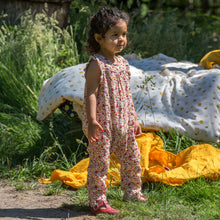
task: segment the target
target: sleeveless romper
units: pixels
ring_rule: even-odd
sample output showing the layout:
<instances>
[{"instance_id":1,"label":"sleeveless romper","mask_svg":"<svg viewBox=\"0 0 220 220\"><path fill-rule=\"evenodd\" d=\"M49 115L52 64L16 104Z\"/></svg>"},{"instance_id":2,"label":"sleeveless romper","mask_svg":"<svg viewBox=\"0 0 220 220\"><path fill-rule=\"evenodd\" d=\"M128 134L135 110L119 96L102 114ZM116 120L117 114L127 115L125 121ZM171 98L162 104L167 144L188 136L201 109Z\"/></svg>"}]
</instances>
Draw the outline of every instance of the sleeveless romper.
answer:
<instances>
[{"instance_id":1,"label":"sleeveless romper","mask_svg":"<svg viewBox=\"0 0 220 220\"><path fill-rule=\"evenodd\" d=\"M110 153L114 153L120 161L121 167L121 187L130 199L140 196L141 192L141 177L140 154L135 138L134 131L135 112L132 99L130 87L130 74L128 62L121 56L117 56L114 63L110 60L99 54L91 55L89 62L93 59L97 62L100 68L101 72L100 80L97 97L97 111L96 118L97 120L103 128L104 132L103 132L98 129L97 134L99 140L89 144L88 149L90 161L88 169L87 184L89 195L90 205L94 206L98 200L106 200L106 180L110 159ZM83 125L83 130L86 136L88 124L86 112L86 90L85 92L84 98Z\"/></svg>"}]
</instances>

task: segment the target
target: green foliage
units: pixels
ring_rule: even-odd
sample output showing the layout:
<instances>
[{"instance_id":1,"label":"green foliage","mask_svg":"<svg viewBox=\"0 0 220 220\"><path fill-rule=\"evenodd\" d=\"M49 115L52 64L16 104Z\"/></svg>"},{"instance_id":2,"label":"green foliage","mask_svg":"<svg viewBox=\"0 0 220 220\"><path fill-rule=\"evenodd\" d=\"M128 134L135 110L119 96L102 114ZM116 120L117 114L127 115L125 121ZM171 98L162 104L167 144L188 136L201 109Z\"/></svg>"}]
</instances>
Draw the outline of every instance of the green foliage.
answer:
<instances>
[{"instance_id":1,"label":"green foliage","mask_svg":"<svg viewBox=\"0 0 220 220\"><path fill-rule=\"evenodd\" d=\"M158 131L157 133L161 138L163 140L164 146L164 150L171 152L175 154L177 154L183 150L189 147L201 143L198 141L196 141L190 138L183 135L180 135L177 130L173 130L167 133L161 132L163 131Z\"/></svg>"},{"instance_id":2,"label":"green foliage","mask_svg":"<svg viewBox=\"0 0 220 220\"><path fill-rule=\"evenodd\" d=\"M70 145L78 146L75 140L76 136L82 135L81 127L81 123L75 119L71 121L61 116L62 122L62 126L56 130L56 136L60 138L61 145L55 140L49 127L49 122L56 124L57 122L56 117L52 117L48 120L41 122L36 120L36 115L38 107L38 95L43 82L61 69L79 63L79 57L76 44L74 40L74 32L72 26L65 29L61 29L56 25L57 21L52 18L48 18L43 14L37 14L34 19L29 10L21 18L21 24L12 26L2 20L0 28L0 101L0 169L4 171L4 164L9 168L21 163L25 164L26 161L33 166L34 162L30 162L35 158L39 158L41 154L44 154L47 149L54 145L58 156L50 156L50 162L61 158L65 159L64 153L71 156L74 163L83 157L75 154L75 146L71 149ZM65 161L65 169L70 168L69 162ZM64 138L62 131L68 133ZM64 140L66 136L69 140ZM67 144L67 149L63 146ZM61 128L66 125L65 129ZM73 123L75 124L72 128Z\"/></svg>"},{"instance_id":3,"label":"green foliage","mask_svg":"<svg viewBox=\"0 0 220 220\"><path fill-rule=\"evenodd\" d=\"M18 182L13 182L13 186L14 185L16 190L19 191L29 190L32 189L36 189L37 185L37 183L35 182L29 183L31 184L26 184L25 182L21 181L16 181Z\"/></svg>"},{"instance_id":4,"label":"green foliage","mask_svg":"<svg viewBox=\"0 0 220 220\"><path fill-rule=\"evenodd\" d=\"M55 182L54 182L48 185L48 187L44 190L43 194L47 196L53 195L57 195L62 193L63 192L62 183L63 182L57 181Z\"/></svg>"},{"instance_id":5,"label":"green foliage","mask_svg":"<svg viewBox=\"0 0 220 220\"><path fill-rule=\"evenodd\" d=\"M35 150L33 148L36 144L41 138L41 128L39 124L33 120L28 115L21 113L15 108L1 103L0 112L0 130L1 128L0 137L0 160L2 164L6 164L10 167L12 162L12 158L13 158L15 165L24 159L25 155L27 156L31 150Z\"/></svg>"},{"instance_id":6,"label":"green foliage","mask_svg":"<svg viewBox=\"0 0 220 220\"><path fill-rule=\"evenodd\" d=\"M147 11L158 11L158 10L162 11L167 10L180 9L183 13L188 12L193 12L193 13L197 12L207 14L212 14L218 16L220 13L219 7L219 3L218 1L208 0L195 0L191 1L187 0L138 0L108 0L110 1L104 0L86 0L82 2L89 2L93 4L105 6L108 5L111 7L116 7L130 12L136 10L140 10L141 12L147 9ZM140 13L141 17L142 16L144 15Z\"/></svg>"},{"instance_id":7,"label":"green foliage","mask_svg":"<svg viewBox=\"0 0 220 220\"><path fill-rule=\"evenodd\" d=\"M134 19L131 19L129 30L129 38L131 42L125 53L140 53L144 57L152 56L158 53L162 53L180 60L189 60L193 62L197 62L209 51L219 48L220 44L219 33L220 20L219 17L189 14L183 19L180 18L180 13L177 9L172 11L153 12L148 15L148 17L141 19L134 14L133 13Z\"/></svg>"},{"instance_id":8,"label":"green foliage","mask_svg":"<svg viewBox=\"0 0 220 220\"><path fill-rule=\"evenodd\" d=\"M98 10L100 5L102 4L94 4L95 1L88 2L79 0L74 0L70 6L70 9L69 22L72 26L74 30L75 34L75 39L77 43L77 47L80 55L80 62L87 62L88 60L88 54L87 54L85 49L84 48L86 45L87 35L90 19L93 14Z\"/></svg>"},{"instance_id":9,"label":"green foliage","mask_svg":"<svg viewBox=\"0 0 220 220\"><path fill-rule=\"evenodd\" d=\"M39 91L44 80L50 77L61 68L79 63L78 56L75 42L73 40L73 31L71 27L69 31L59 29L56 25L56 21L52 18L48 19L44 14L37 14L34 20L29 10L21 19L21 25L9 26L3 22L0 29L0 83L0 99L4 103L20 109L20 111L32 116L36 115L38 95Z\"/></svg>"}]
</instances>

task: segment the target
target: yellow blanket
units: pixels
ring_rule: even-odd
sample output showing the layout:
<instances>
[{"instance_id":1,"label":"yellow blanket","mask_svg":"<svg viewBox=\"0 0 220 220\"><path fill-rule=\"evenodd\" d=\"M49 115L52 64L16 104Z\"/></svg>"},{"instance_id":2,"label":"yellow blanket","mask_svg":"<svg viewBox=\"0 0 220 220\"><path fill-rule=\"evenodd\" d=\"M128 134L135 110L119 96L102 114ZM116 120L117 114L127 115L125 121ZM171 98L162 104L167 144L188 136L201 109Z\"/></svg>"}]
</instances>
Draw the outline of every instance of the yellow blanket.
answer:
<instances>
[{"instance_id":1,"label":"yellow blanket","mask_svg":"<svg viewBox=\"0 0 220 220\"><path fill-rule=\"evenodd\" d=\"M142 177L142 182L153 181L162 182L169 185L176 186L180 185L189 180L201 177L209 178L215 180L220 178L220 150L208 144L194 145L184 150L176 155L163 150L163 142L160 137L153 132L143 133L137 140L141 155ZM54 181L59 180L75 189L86 186L87 176L87 168L89 164L89 158L85 158L69 170L71 171L54 170L54 171L49 179L42 179L38 180L42 183L50 183ZM120 165L115 155L111 155L110 167L108 172L107 185L120 185Z\"/></svg>"},{"instance_id":2,"label":"yellow blanket","mask_svg":"<svg viewBox=\"0 0 220 220\"><path fill-rule=\"evenodd\" d=\"M212 69L215 64L219 65L220 67L220 50L213 50L206 54L205 55L200 61L199 65L204 67L206 69Z\"/></svg>"}]
</instances>

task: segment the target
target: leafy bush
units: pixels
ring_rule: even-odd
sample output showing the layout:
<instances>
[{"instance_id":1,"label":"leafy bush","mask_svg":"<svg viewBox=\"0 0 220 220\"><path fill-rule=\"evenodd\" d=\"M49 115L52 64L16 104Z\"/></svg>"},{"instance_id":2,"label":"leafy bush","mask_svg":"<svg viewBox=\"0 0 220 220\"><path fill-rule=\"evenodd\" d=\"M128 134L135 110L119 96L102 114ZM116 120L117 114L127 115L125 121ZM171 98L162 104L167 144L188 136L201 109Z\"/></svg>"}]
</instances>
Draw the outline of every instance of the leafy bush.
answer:
<instances>
[{"instance_id":1,"label":"leafy bush","mask_svg":"<svg viewBox=\"0 0 220 220\"><path fill-rule=\"evenodd\" d=\"M202 57L209 51L219 48L220 44L219 33L220 20L218 17L212 16L206 19L203 18L203 15L197 15L197 16L190 14L187 17L180 19L180 12L177 10L171 10L173 11L154 12L150 13L149 16L141 20L135 16L135 19L131 19L131 22L129 30L129 38L131 42L129 46L125 52L128 53L130 52L139 53L144 57L149 57L154 55L158 53L162 53L167 55L173 57L177 58L177 60L189 60L193 62L199 62Z\"/></svg>"},{"instance_id":2,"label":"leafy bush","mask_svg":"<svg viewBox=\"0 0 220 220\"><path fill-rule=\"evenodd\" d=\"M53 140L49 132L49 121L40 122L35 119L38 107L38 95L41 87L44 80L48 78L65 67L78 64L79 58L72 28L64 29L57 28L57 23L53 18L48 18L43 14L37 14L34 19L29 10L21 18L21 22L19 25L11 26L3 22L0 29L0 98L1 102L0 109L0 160L1 164L15 165L20 163L26 158L32 158L41 154L45 149L53 144ZM74 143L74 139L70 140ZM51 119L53 124L53 118Z\"/></svg>"},{"instance_id":3,"label":"leafy bush","mask_svg":"<svg viewBox=\"0 0 220 220\"><path fill-rule=\"evenodd\" d=\"M76 44L73 40L73 31L70 27L70 31L59 29L56 25L56 21L52 18L48 19L44 14L37 14L34 20L29 11L21 18L21 24L12 27L5 24L2 25L0 31L0 81L1 81L0 88L1 92L0 95L0 99L6 104L16 107L26 114L34 116L37 111L37 103L39 91L44 80L48 78L63 67L77 64L79 62Z\"/></svg>"}]
</instances>

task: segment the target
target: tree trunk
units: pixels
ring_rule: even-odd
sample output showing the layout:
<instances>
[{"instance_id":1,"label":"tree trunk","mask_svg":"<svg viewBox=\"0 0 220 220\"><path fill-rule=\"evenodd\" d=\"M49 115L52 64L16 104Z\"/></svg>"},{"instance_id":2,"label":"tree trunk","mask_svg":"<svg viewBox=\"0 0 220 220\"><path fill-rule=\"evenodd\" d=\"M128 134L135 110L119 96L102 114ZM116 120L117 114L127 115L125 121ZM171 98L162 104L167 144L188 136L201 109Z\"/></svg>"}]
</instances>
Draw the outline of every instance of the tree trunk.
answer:
<instances>
[{"instance_id":1,"label":"tree trunk","mask_svg":"<svg viewBox=\"0 0 220 220\"><path fill-rule=\"evenodd\" d=\"M56 18L58 22L59 27L63 27L67 25L67 20L69 12L69 6L72 0L0 0L0 12L4 12L9 15L8 16L10 23L13 24L18 23L18 17L25 11L29 9L34 13L42 12L43 11L49 16L56 12Z\"/></svg>"}]
</instances>

